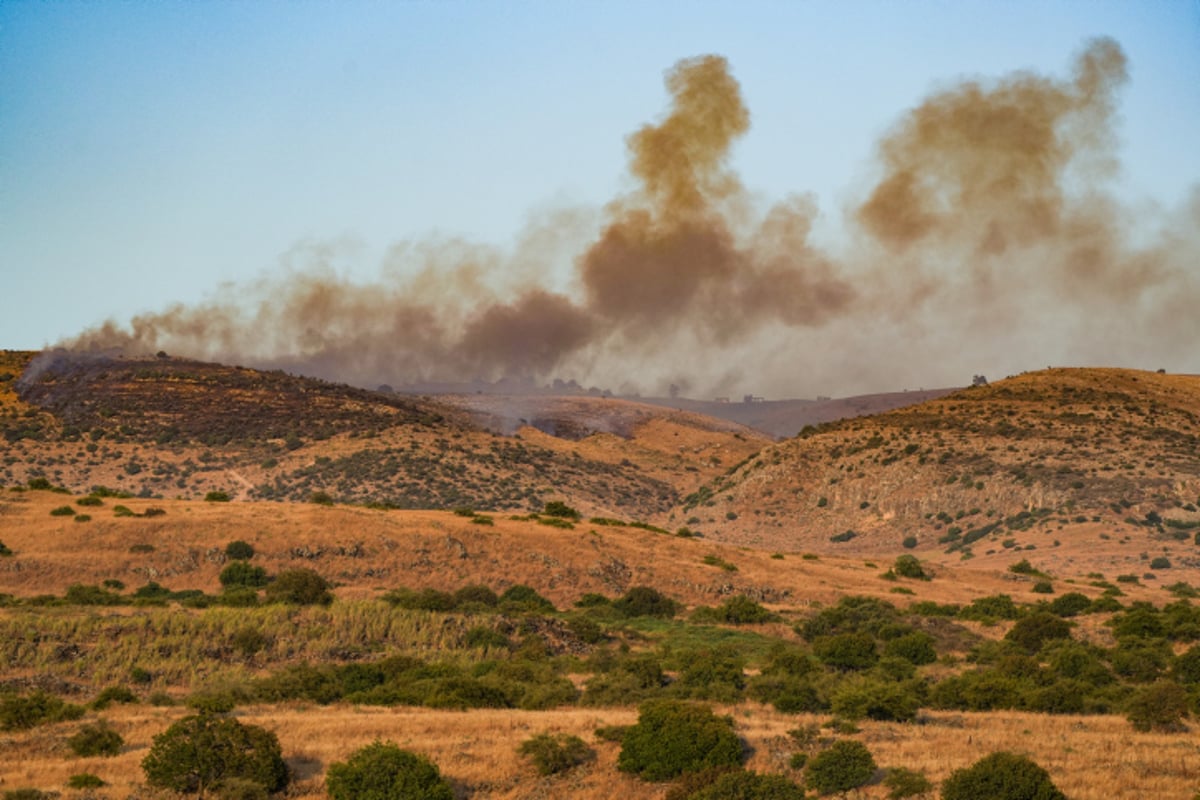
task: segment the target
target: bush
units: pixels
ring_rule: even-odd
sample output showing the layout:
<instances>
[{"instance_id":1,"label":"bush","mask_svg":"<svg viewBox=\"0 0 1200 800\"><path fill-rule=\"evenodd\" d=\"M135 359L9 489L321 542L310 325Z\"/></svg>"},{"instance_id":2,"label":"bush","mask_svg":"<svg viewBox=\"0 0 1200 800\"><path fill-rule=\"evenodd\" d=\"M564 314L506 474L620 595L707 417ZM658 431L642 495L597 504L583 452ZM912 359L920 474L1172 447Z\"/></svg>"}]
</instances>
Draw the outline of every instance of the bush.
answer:
<instances>
[{"instance_id":1,"label":"bush","mask_svg":"<svg viewBox=\"0 0 1200 800\"><path fill-rule=\"evenodd\" d=\"M441 775L436 765L424 757L401 749L393 743L376 741L352 754L348 760L330 765L326 779L326 786L329 796L334 800L454 800L454 792L451 786Z\"/></svg>"},{"instance_id":2,"label":"bush","mask_svg":"<svg viewBox=\"0 0 1200 800\"><path fill-rule=\"evenodd\" d=\"M245 725L232 718L204 713L183 718L154 738L150 751L141 764L149 785L179 792L202 794L228 779L240 779L260 784L269 792L276 792L284 788L288 781L288 773L277 738L273 733L257 726Z\"/></svg>"},{"instance_id":3,"label":"bush","mask_svg":"<svg viewBox=\"0 0 1200 800\"><path fill-rule=\"evenodd\" d=\"M720 606L715 609L716 616L721 621L732 624L753 624L767 622L777 619L776 615L771 612L763 606L745 595L738 595L729 598Z\"/></svg>"},{"instance_id":4,"label":"bush","mask_svg":"<svg viewBox=\"0 0 1200 800\"><path fill-rule=\"evenodd\" d=\"M49 511L51 516L74 516L76 513L72 507L68 505L63 505Z\"/></svg>"},{"instance_id":5,"label":"bush","mask_svg":"<svg viewBox=\"0 0 1200 800\"><path fill-rule=\"evenodd\" d=\"M582 518L580 512L561 501L551 501L546 503L542 513L547 516L578 521Z\"/></svg>"},{"instance_id":6,"label":"bush","mask_svg":"<svg viewBox=\"0 0 1200 800\"><path fill-rule=\"evenodd\" d=\"M842 633L830 636L820 636L812 641L813 654L826 665L842 671L867 669L878 661L875 643L870 635L863 633Z\"/></svg>"},{"instance_id":7,"label":"bush","mask_svg":"<svg viewBox=\"0 0 1200 800\"><path fill-rule=\"evenodd\" d=\"M1065 796L1053 783L1045 770L1027 757L1003 751L988 755L969 767L954 771L942 784L942 800L1043 800L1066 800Z\"/></svg>"},{"instance_id":8,"label":"bush","mask_svg":"<svg viewBox=\"0 0 1200 800\"><path fill-rule=\"evenodd\" d=\"M522 584L518 584L511 587L501 594L499 599L501 604L515 607L515 610L521 611L540 612L556 610L552 603L530 587Z\"/></svg>"},{"instance_id":9,"label":"bush","mask_svg":"<svg viewBox=\"0 0 1200 800\"><path fill-rule=\"evenodd\" d=\"M1126 717L1136 730L1144 732L1155 730L1170 732L1178 732L1184 729L1183 720L1188 713L1189 699L1186 690L1176 682L1160 681L1140 689L1128 700L1126 707Z\"/></svg>"},{"instance_id":10,"label":"bush","mask_svg":"<svg viewBox=\"0 0 1200 800\"><path fill-rule=\"evenodd\" d=\"M906 549L915 549L919 542L916 536L911 535L904 538L902 542L902 546Z\"/></svg>"},{"instance_id":11,"label":"bush","mask_svg":"<svg viewBox=\"0 0 1200 800\"><path fill-rule=\"evenodd\" d=\"M676 603L653 588L644 586L631 587L622 597L612 601L612 606L621 616L629 618L636 617L672 618L677 613L678 607Z\"/></svg>"},{"instance_id":12,"label":"bush","mask_svg":"<svg viewBox=\"0 0 1200 800\"><path fill-rule=\"evenodd\" d=\"M519 754L530 759L542 776L560 773L591 760L596 754L579 737L565 734L552 735L548 733L541 733L523 742L518 749Z\"/></svg>"},{"instance_id":13,"label":"bush","mask_svg":"<svg viewBox=\"0 0 1200 800\"><path fill-rule=\"evenodd\" d=\"M26 696L0 694L0 730L15 730L28 729L40 724L79 719L84 713L83 707L65 703L57 696L38 690Z\"/></svg>"},{"instance_id":14,"label":"bush","mask_svg":"<svg viewBox=\"0 0 1200 800\"><path fill-rule=\"evenodd\" d=\"M67 783L68 787L74 789L85 789L100 788L107 785L105 781L93 774L89 773L78 773L70 776Z\"/></svg>"},{"instance_id":15,"label":"bush","mask_svg":"<svg viewBox=\"0 0 1200 800\"><path fill-rule=\"evenodd\" d=\"M102 710L114 703L128 704L137 702L137 697L131 690L124 686L108 686L98 694L92 705L93 709Z\"/></svg>"},{"instance_id":16,"label":"bush","mask_svg":"<svg viewBox=\"0 0 1200 800\"><path fill-rule=\"evenodd\" d=\"M1068 592L1054 599L1047 607L1050 612L1060 617L1069 618L1091 610L1092 602L1085 594L1077 592Z\"/></svg>"},{"instance_id":17,"label":"bush","mask_svg":"<svg viewBox=\"0 0 1200 800\"><path fill-rule=\"evenodd\" d=\"M687 796L688 800L804 800L805 791L784 775L770 774L763 775L752 772L738 770L723 773L707 786Z\"/></svg>"},{"instance_id":18,"label":"bush","mask_svg":"<svg viewBox=\"0 0 1200 800\"><path fill-rule=\"evenodd\" d=\"M253 546L246 542L241 540L235 540L228 543L224 552L227 558L234 560L239 560L244 561L252 559L255 554L255 550Z\"/></svg>"},{"instance_id":19,"label":"bush","mask_svg":"<svg viewBox=\"0 0 1200 800\"><path fill-rule=\"evenodd\" d=\"M1031 655L1038 653L1045 643L1054 640L1070 638L1071 624L1059 617L1046 611L1036 611L1018 620L1005 636L1005 640L1012 642Z\"/></svg>"},{"instance_id":20,"label":"bush","mask_svg":"<svg viewBox=\"0 0 1200 800\"><path fill-rule=\"evenodd\" d=\"M845 792L866 784L873 776L876 769L876 764L868 748L860 742L853 740L840 740L811 759L806 769L806 783L821 794Z\"/></svg>"},{"instance_id":21,"label":"bush","mask_svg":"<svg viewBox=\"0 0 1200 800\"><path fill-rule=\"evenodd\" d=\"M922 665L934 663L937 659L937 654L934 646L935 638L926 632L914 631L897 637L886 642L884 648L884 656L902 659L914 665Z\"/></svg>"},{"instance_id":22,"label":"bush","mask_svg":"<svg viewBox=\"0 0 1200 800\"><path fill-rule=\"evenodd\" d=\"M639 721L625 732L618 760L618 769L636 774L644 780L653 781L669 780L679 775L711 767L741 764L742 746L729 719L715 716L708 707L677 701L651 701L639 708Z\"/></svg>"},{"instance_id":23,"label":"bush","mask_svg":"<svg viewBox=\"0 0 1200 800\"><path fill-rule=\"evenodd\" d=\"M922 773L901 767L889 768L883 782L889 790L888 796L889 800L900 800L904 798L929 794L933 791L933 783Z\"/></svg>"},{"instance_id":24,"label":"bush","mask_svg":"<svg viewBox=\"0 0 1200 800\"><path fill-rule=\"evenodd\" d=\"M235 560L222 569L218 577L222 586L226 588L260 588L266 586L269 581L265 568L240 560Z\"/></svg>"},{"instance_id":25,"label":"bush","mask_svg":"<svg viewBox=\"0 0 1200 800\"><path fill-rule=\"evenodd\" d=\"M82 726L76 734L68 738L67 745L76 756L83 757L104 756L109 757L118 755L124 743L124 739L103 720L98 723Z\"/></svg>"},{"instance_id":26,"label":"bush","mask_svg":"<svg viewBox=\"0 0 1200 800\"><path fill-rule=\"evenodd\" d=\"M13 551L8 547L0 540L0 557L13 555Z\"/></svg>"},{"instance_id":27,"label":"bush","mask_svg":"<svg viewBox=\"0 0 1200 800\"><path fill-rule=\"evenodd\" d=\"M204 498L205 502L230 502L230 497L227 492L217 490L207 492Z\"/></svg>"},{"instance_id":28,"label":"bush","mask_svg":"<svg viewBox=\"0 0 1200 800\"><path fill-rule=\"evenodd\" d=\"M897 576L928 581L929 577L924 571L918 559L914 556L905 554L896 558L892 569Z\"/></svg>"},{"instance_id":29,"label":"bush","mask_svg":"<svg viewBox=\"0 0 1200 800\"><path fill-rule=\"evenodd\" d=\"M300 605L328 605L334 600L329 590L329 584L316 571L305 568L297 568L282 571L266 586L266 597L269 602L281 602Z\"/></svg>"},{"instance_id":30,"label":"bush","mask_svg":"<svg viewBox=\"0 0 1200 800\"><path fill-rule=\"evenodd\" d=\"M1156 570L1170 569L1172 565L1169 559L1163 556L1160 556L1153 559L1150 563L1150 568Z\"/></svg>"}]
</instances>

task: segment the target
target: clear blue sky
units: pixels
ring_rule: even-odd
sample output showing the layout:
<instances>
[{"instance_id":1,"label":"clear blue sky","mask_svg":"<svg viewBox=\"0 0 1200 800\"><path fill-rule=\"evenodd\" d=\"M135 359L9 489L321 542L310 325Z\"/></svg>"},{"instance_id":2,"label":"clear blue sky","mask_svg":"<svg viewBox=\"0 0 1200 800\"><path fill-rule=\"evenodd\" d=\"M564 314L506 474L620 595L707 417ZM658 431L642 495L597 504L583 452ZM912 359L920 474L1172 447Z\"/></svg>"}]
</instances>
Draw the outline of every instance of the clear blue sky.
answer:
<instances>
[{"instance_id":1,"label":"clear blue sky","mask_svg":"<svg viewBox=\"0 0 1200 800\"><path fill-rule=\"evenodd\" d=\"M735 146L734 165L749 188L775 200L791 192L814 192L831 232L843 206L862 193L876 141L902 114L931 92L964 77L1000 76L1022 69L1063 77L1086 39L1107 34L1119 42L1130 61L1130 81L1120 94L1121 194L1128 203L1177 207L1200 178L1200 4L1193 0L986 2L680 2L36 2L0 0L0 271L7 300L0 306L0 348L41 348L101 321L205 299L223 282L241 282L280 270L282 256L301 241L350 242L342 267L350 276L377 277L380 254L392 243L440 233L508 248L530 214L559 205L601 206L627 186L625 135L661 115L666 99L662 73L682 57L714 52L727 57L752 115L751 131Z\"/></svg>"}]
</instances>

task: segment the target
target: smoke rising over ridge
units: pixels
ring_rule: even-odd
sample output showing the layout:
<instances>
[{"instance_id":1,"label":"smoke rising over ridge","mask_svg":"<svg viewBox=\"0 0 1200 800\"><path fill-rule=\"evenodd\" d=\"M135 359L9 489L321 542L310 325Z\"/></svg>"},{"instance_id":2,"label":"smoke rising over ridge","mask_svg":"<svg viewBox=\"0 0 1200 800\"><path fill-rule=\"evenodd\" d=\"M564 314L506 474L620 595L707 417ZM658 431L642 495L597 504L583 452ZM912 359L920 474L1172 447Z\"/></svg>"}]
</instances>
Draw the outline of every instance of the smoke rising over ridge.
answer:
<instances>
[{"instance_id":1,"label":"smoke rising over ridge","mask_svg":"<svg viewBox=\"0 0 1200 800\"><path fill-rule=\"evenodd\" d=\"M299 247L300 267L219 293L209 302L106 323L65 344L72 348L172 354L288 370L365 385L568 378L600 386L662 393L673 382L691 393L806 395L959 384L973 373L1001 374L1055 364L1113 364L1195 370L1193 347L1200 337L1196 270L1200 244L1200 191L1187 209L1162 213L1152 229L1105 188L1116 169L1114 132L1118 90L1127 79L1125 57L1116 41L1089 42L1064 80L1020 72L994 81L966 81L932 95L902 116L877 146L878 175L847 215L848 244L817 246L810 235L818 212L812 199L797 194L764 208L730 168L731 149L749 129L751 118L726 59L713 55L681 60L665 76L671 103L662 117L626 138L634 190L613 200L593 219L567 209L531 226L511 254L458 242L406 242L392 248L375 283L354 283L335 272L335 245ZM798 149L796 160L821 157Z\"/></svg>"}]
</instances>

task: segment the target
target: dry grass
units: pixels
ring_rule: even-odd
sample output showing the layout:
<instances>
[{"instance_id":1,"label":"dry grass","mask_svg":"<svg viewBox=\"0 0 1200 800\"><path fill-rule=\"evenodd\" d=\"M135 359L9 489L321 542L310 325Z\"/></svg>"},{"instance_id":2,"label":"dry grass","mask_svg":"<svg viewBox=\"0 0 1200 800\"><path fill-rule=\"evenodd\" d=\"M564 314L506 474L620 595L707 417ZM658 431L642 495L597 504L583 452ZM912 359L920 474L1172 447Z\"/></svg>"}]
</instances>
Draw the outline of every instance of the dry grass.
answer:
<instances>
[{"instance_id":1,"label":"dry grass","mask_svg":"<svg viewBox=\"0 0 1200 800\"><path fill-rule=\"evenodd\" d=\"M62 592L73 583L95 584L112 577L132 588L152 579L174 590L197 589L216 593L225 544L239 538L254 545L256 561L272 573L295 566L312 567L339 585L337 596L344 599L372 597L395 587L451 589L478 582L500 591L518 582L530 585L563 608L588 591L616 595L635 585L651 585L690 605L715 604L728 593L747 592L779 610L803 610L850 593L882 597L902 606L914 600L963 603L991 594L1008 593L1021 603L1045 598L1032 592L1032 580L1006 572L1007 560L979 559L937 567L933 581L889 581L879 578L891 561L782 553L775 559L771 553L704 540L651 533L641 529L580 523L571 531L496 516L492 526L481 526L448 512L379 511L358 507L276 503L212 503L181 501L106 500L104 506L84 509L94 518L86 524L50 515L50 510L72 500L66 495L32 491L0 493L3 540L17 555L0 559L0 592L24 596ZM1059 571L1058 590L1099 595L1082 571L1074 573ZM1122 585L1129 599L1168 600L1169 596L1160 585ZM111 506L120 503L139 513L151 505L168 512L156 518L113 518ZM703 562L711 553L738 569L730 572ZM151 553L130 552L133 544L152 544ZM1180 568L1177 579L1187 580L1193 572Z\"/></svg>"},{"instance_id":2,"label":"dry grass","mask_svg":"<svg viewBox=\"0 0 1200 800\"><path fill-rule=\"evenodd\" d=\"M595 740L594 731L599 726L629 724L637 720L634 710L487 711L453 712L403 708L387 709L344 706L314 707L251 707L238 713L240 720L276 731L296 779L289 798L321 798L325 769L378 738L430 756L457 788L459 796L485 800L568 797L583 800L662 798L667 787L639 782L615 770L618 745ZM1192 735L1134 734L1124 720L1112 717L1048 716L1007 712L986 714L929 713L918 724L864 723L856 737L867 744L881 768L901 766L921 771L936 782L996 749L1022 752L1047 769L1058 786L1073 800L1145 800L1149 798L1190 798L1200 784L1200 748ZM145 797L139 765L155 735L186 713L178 709L122 707L103 713L127 743L118 757L81 759L68 755L63 742L82 723L64 723L0 738L7 757L0 764L0 790L28 786L61 792L71 774L90 771L112 784L104 793L111 797ZM791 774L786 762L797 749L786 731L821 720L815 716L782 714L756 704L726 708L751 752L748 769ZM514 752L521 741L544 730L579 735L597 751L597 760L560 777L541 778ZM859 792L861 798L885 798L887 789L878 783Z\"/></svg>"}]
</instances>

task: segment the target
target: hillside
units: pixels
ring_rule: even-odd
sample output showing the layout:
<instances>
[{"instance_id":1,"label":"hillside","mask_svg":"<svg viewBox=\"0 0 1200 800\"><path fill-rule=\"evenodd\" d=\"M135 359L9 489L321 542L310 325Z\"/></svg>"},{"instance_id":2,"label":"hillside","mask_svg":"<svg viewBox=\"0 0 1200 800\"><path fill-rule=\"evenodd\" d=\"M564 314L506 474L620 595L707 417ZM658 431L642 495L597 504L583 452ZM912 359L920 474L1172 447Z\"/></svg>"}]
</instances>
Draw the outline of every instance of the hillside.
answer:
<instances>
[{"instance_id":1,"label":"hillside","mask_svg":"<svg viewBox=\"0 0 1200 800\"><path fill-rule=\"evenodd\" d=\"M489 431L454 401L370 391L291 375L165 357L135 359L4 352L0 370L0 428L7 443L0 479L13 484L40 477L82 493L99 484L143 497L196 498L215 491L236 499L304 501L318 493L338 501L406 508L450 508L464 506L503 510L536 510L550 499L564 499L590 513L657 519L695 486L759 449L768 440L748 429L718 420L614 400L595 400L587 416L577 410L550 435L520 421L499 432Z\"/></svg>"},{"instance_id":2,"label":"hillside","mask_svg":"<svg viewBox=\"0 0 1200 800\"><path fill-rule=\"evenodd\" d=\"M918 554L943 561L1012 555L1003 551L1070 549L1070 558L1112 561L1140 574L1154 556L1165 555L1178 567L1200 567L1193 534L1200 530L1200 378L1114 369L1051 369L963 390L933 401L871 417L826 424L768 448L688 498L676 512L717 539L760 547L868 554L897 551L905 537L916 537Z\"/></svg>"}]
</instances>

